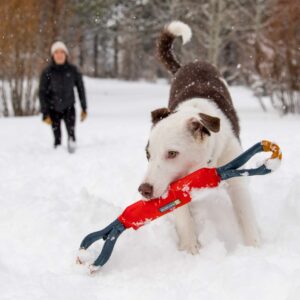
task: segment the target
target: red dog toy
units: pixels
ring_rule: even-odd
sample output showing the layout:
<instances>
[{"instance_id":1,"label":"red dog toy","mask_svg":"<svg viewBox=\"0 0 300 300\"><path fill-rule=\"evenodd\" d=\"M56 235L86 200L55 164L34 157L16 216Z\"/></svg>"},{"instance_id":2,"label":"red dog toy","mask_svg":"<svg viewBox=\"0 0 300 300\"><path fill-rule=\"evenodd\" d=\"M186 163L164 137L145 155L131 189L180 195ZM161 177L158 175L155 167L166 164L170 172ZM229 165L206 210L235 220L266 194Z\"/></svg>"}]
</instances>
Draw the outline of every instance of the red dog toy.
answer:
<instances>
[{"instance_id":1,"label":"red dog toy","mask_svg":"<svg viewBox=\"0 0 300 300\"><path fill-rule=\"evenodd\" d=\"M90 234L83 239L80 248L86 250L91 244L100 239L106 240L105 241L102 251L91 267L92 272L105 264L111 255L112 251L118 237L125 229L132 228L136 230L145 224L178 208L188 203L192 200L190 193L192 189L207 188L217 187L221 181L234 177L243 176L264 175L270 173L278 167L282 158L282 154L278 146L268 141L263 141L256 144L229 163L224 166L217 168L204 168L196 171L172 183L167 192L167 196L154 199L147 201L141 200L127 207L119 217L112 223L102 230ZM272 152L271 158L266 160L263 164L255 169L238 169L248 161L253 156L259 152L268 152ZM82 261L78 256L77 262L82 263Z\"/></svg>"}]
</instances>

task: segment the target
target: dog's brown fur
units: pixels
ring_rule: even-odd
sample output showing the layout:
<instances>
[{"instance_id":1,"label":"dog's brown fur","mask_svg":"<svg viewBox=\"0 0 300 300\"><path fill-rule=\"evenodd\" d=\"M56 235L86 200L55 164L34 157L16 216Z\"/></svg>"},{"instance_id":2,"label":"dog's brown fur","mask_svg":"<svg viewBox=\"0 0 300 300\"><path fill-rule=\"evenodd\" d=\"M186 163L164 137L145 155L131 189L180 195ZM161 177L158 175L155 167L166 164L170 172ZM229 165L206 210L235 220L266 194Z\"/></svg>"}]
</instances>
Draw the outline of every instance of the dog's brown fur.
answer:
<instances>
[{"instance_id":1,"label":"dog's brown fur","mask_svg":"<svg viewBox=\"0 0 300 300\"><path fill-rule=\"evenodd\" d=\"M168 106L171 111L174 111L180 103L195 98L203 98L213 101L218 107L227 117L232 124L232 128L237 138L239 138L240 130L238 118L236 113L227 87L221 79L221 75L214 66L206 62L198 61L181 66L174 56L172 49L172 44L175 38L176 37L165 29L161 33L161 34L157 42L157 57L174 76L172 81L169 98L169 102Z\"/></svg>"},{"instance_id":2,"label":"dog's brown fur","mask_svg":"<svg viewBox=\"0 0 300 300\"><path fill-rule=\"evenodd\" d=\"M161 108L157 109L151 112L151 119L153 126L158 122L163 119L170 115L171 111L167 108Z\"/></svg>"},{"instance_id":3,"label":"dog's brown fur","mask_svg":"<svg viewBox=\"0 0 300 300\"><path fill-rule=\"evenodd\" d=\"M174 41L175 37L174 35L169 32L165 29L164 28L160 34L160 36L157 40L157 45L156 43L157 49L157 56L159 60L166 68L169 71L173 74L175 74L180 67L181 67L180 64L175 57L174 53L172 51L172 45Z\"/></svg>"}]
</instances>

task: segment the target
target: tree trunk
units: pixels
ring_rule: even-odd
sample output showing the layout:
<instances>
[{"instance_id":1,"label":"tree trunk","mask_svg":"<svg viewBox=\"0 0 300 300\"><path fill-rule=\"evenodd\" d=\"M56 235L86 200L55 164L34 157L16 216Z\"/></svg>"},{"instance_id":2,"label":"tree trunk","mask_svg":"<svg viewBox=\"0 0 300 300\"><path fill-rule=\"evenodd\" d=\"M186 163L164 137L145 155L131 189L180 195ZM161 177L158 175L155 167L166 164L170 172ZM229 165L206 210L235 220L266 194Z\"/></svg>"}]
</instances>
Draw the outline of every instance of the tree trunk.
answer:
<instances>
[{"instance_id":1,"label":"tree trunk","mask_svg":"<svg viewBox=\"0 0 300 300\"><path fill-rule=\"evenodd\" d=\"M224 0L211 0L210 5L210 13L211 11L210 20L210 26L209 24L210 30L209 51L209 62L214 65L218 67L218 62L220 47L220 35L222 19L222 15L224 8Z\"/></svg>"},{"instance_id":2,"label":"tree trunk","mask_svg":"<svg viewBox=\"0 0 300 300\"><path fill-rule=\"evenodd\" d=\"M119 75L119 50L118 33L118 25L117 25L115 30L114 37L114 56L113 60L114 64L114 73L113 77L117 78Z\"/></svg>"},{"instance_id":3,"label":"tree trunk","mask_svg":"<svg viewBox=\"0 0 300 300\"><path fill-rule=\"evenodd\" d=\"M78 56L79 64L80 68L83 69L84 63L84 37L82 31L80 34L78 44L79 42L79 58Z\"/></svg>"},{"instance_id":4,"label":"tree trunk","mask_svg":"<svg viewBox=\"0 0 300 300\"><path fill-rule=\"evenodd\" d=\"M94 46L93 57L94 73L94 77L98 77L99 73L98 75L98 56L99 52L98 47L98 42L99 38L98 33L97 31L94 36Z\"/></svg>"}]
</instances>

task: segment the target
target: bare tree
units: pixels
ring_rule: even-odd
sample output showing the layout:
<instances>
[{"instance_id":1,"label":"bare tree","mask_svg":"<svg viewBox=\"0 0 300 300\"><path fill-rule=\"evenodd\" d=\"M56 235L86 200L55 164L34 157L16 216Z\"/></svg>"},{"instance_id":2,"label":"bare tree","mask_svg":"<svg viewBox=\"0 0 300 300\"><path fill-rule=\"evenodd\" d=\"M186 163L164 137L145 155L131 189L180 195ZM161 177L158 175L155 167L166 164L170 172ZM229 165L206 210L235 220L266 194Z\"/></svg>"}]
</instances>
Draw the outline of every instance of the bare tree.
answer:
<instances>
[{"instance_id":1,"label":"bare tree","mask_svg":"<svg viewBox=\"0 0 300 300\"><path fill-rule=\"evenodd\" d=\"M0 17L1 21L0 34L0 65L1 92L0 96L2 99L2 114L6 116L10 115L21 116L34 114L38 112L37 95L38 78L41 68L45 63L49 57L49 49L51 44L59 35L58 30L65 31L68 26L63 26L63 22L66 22L66 6L62 0L50 1L42 1L34 0L22 1L13 0L0 2Z\"/></svg>"}]
</instances>

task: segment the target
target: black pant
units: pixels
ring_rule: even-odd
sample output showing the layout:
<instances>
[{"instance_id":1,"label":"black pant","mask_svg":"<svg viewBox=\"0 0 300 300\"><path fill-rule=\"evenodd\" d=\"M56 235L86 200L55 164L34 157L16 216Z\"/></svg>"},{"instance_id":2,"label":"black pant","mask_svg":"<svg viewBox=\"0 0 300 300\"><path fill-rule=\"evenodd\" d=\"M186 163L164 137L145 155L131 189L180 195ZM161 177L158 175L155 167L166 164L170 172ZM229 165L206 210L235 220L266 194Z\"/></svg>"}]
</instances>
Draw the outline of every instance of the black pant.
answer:
<instances>
[{"instance_id":1,"label":"black pant","mask_svg":"<svg viewBox=\"0 0 300 300\"><path fill-rule=\"evenodd\" d=\"M58 112L53 110L50 111L50 117L52 121L52 128L54 136L55 141L54 142L54 146L60 145L61 143L61 120L64 120L68 134L68 138L74 141L75 141L75 121L76 115L75 108L76 107L72 106L67 108L62 112Z\"/></svg>"}]
</instances>

